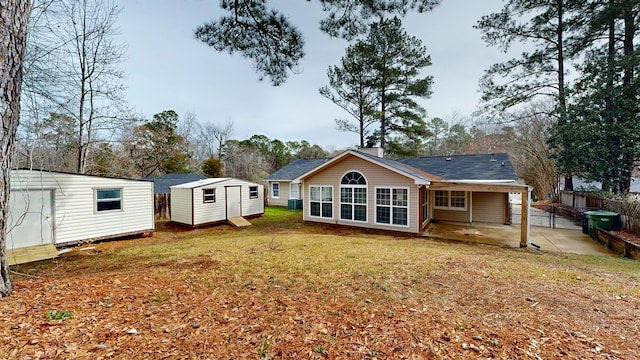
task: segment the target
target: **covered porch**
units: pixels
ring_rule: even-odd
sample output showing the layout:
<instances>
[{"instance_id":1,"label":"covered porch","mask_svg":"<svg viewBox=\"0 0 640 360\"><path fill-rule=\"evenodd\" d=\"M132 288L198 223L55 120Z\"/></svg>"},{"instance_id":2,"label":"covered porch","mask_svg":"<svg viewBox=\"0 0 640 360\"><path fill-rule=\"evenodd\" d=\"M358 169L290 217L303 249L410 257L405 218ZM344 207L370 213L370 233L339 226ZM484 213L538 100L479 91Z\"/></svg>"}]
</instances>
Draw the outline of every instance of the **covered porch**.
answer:
<instances>
[{"instance_id":1,"label":"covered porch","mask_svg":"<svg viewBox=\"0 0 640 360\"><path fill-rule=\"evenodd\" d=\"M506 239L518 239L518 247L526 247L530 243L529 208L531 190L529 186L511 183L479 181L443 181L432 181L427 190L432 194L438 191L463 191L469 194L468 198L473 199L473 193L503 193L508 200L508 193L517 193L521 195L522 210L520 215L519 226L513 228L505 220L504 224L484 223L475 221L472 204L465 205L465 215L469 217L463 222L456 220L458 227L454 230L446 228L447 222L433 215L433 201L430 201L429 212L430 216L429 223L424 229L427 236L429 232L433 233L433 228L442 229L435 232L449 234L454 239L458 236L462 237L461 240L470 241L478 240L489 241L493 238L499 239L507 235ZM493 230L500 230L500 236L490 236ZM482 223L482 231L476 228ZM460 227L466 224L469 228ZM499 242L495 245L504 245ZM502 240L494 240L501 242Z\"/></svg>"}]
</instances>

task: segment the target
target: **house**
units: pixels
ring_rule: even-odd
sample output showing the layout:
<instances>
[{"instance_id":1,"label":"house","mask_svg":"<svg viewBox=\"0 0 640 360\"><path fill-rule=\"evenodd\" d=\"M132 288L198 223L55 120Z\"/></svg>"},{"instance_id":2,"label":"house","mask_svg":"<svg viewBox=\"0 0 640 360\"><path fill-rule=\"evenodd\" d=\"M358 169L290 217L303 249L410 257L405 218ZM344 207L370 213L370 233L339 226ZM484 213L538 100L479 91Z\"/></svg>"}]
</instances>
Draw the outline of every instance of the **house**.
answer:
<instances>
[{"instance_id":1,"label":"house","mask_svg":"<svg viewBox=\"0 0 640 360\"><path fill-rule=\"evenodd\" d=\"M503 224L509 223L509 192L524 194L520 246L526 246L528 239L528 200L531 192L528 186L515 183L516 176L506 154L493 154L393 160L354 150L348 150L313 168L290 182L301 182L304 196L303 221L309 221L405 232L421 234L431 221L445 221L469 223L477 222Z\"/></svg>"},{"instance_id":2,"label":"house","mask_svg":"<svg viewBox=\"0 0 640 360\"><path fill-rule=\"evenodd\" d=\"M573 187L574 191L581 190L598 190L602 189L602 182L596 181L588 181L584 179L577 177L572 178L573 183ZM631 180L629 192L636 194L640 193L640 182L638 178L632 176ZM565 190L565 178L561 176L559 185L561 190Z\"/></svg>"},{"instance_id":3,"label":"house","mask_svg":"<svg viewBox=\"0 0 640 360\"><path fill-rule=\"evenodd\" d=\"M173 186L199 180L207 179L207 177L194 173L189 172L187 173L172 173L157 177L151 177L143 178L143 180L147 180L153 182L154 190L154 211L156 220L166 220L170 219L170 205L171 201L170 196L170 187Z\"/></svg>"},{"instance_id":4,"label":"house","mask_svg":"<svg viewBox=\"0 0 640 360\"><path fill-rule=\"evenodd\" d=\"M153 177L143 178L143 180L153 181L154 185L154 194L169 194L171 186L182 184L189 182L206 179L208 178L199 174L189 172L187 173L171 173L161 176L157 177Z\"/></svg>"},{"instance_id":5,"label":"house","mask_svg":"<svg viewBox=\"0 0 640 360\"><path fill-rule=\"evenodd\" d=\"M250 217L261 216L264 212L264 187L258 184L234 178L209 178L207 179L194 181L178 185L171 186L171 221L185 225L194 227L226 222L239 217Z\"/></svg>"},{"instance_id":6,"label":"house","mask_svg":"<svg viewBox=\"0 0 640 360\"><path fill-rule=\"evenodd\" d=\"M19 263L18 254L25 255L25 251L31 253L36 253L35 247L44 247L48 249L82 242L138 235L152 234L154 230L153 183L146 181L47 171L24 169L10 171L11 190L8 208L8 230L6 246L10 264ZM28 262L52 257L34 258L27 254Z\"/></svg>"},{"instance_id":7,"label":"house","mask_svg":"<svg viewBox=\"0 0 640 360\"><path fill-rule=\"evenodd\" d=\"M316 159L296 159L284 167L271 174L264 179L267 189L267 204L271 206L288 206L288 201L291 200L303 199L303 194L301 191L301 184L298 180L299 176L320 165L330 160L326 158L318 158Z\"/></svg>"}]
</instances>

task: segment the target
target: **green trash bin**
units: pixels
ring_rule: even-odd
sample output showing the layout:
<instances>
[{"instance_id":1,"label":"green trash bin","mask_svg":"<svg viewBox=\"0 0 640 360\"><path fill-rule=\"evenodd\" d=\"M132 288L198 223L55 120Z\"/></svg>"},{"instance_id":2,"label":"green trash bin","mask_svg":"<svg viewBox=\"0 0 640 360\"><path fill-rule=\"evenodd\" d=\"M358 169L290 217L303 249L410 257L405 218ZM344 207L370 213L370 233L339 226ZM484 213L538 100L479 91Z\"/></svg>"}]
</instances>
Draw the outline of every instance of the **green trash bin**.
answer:
<instances>
[{"instance_id":1,"label":"green trash bin","mask_svg":"<svg viewBox=\"0 0 640 360\"><path fill-rule=\"evenodd\" d=\"M595 228L601 228L607 230L613 230L616 225L616 220L619 214L614 212L607 211L601 210L596 211L588 211L584 213L588 220L589 235L595 239L596 237L596 233Z\"/></svg>"}]
</instances>

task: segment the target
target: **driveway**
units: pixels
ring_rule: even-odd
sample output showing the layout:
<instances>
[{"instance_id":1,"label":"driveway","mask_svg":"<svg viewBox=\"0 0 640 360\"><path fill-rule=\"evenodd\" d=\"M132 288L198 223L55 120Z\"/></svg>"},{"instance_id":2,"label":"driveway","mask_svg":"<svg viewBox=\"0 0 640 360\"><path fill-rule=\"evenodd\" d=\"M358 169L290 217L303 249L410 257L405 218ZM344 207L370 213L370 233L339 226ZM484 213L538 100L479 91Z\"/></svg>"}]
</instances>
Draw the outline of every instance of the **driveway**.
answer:
<instances>
[{"instance_id":1,"label":"driveway","mask_svg":"<svg viewBox=\"0 0 640 360\"><path fill-rule=\"evenodd\" d=\"M573 219L568 218L539 209L538 208L530 207L530 218L529 222L532 227L544 227L549 228L554 227L557 229L578 230L582 230L581 224ZM518 226L521 222L521 204L512 204L512 223Z\"/></svg>"}]
</instances>

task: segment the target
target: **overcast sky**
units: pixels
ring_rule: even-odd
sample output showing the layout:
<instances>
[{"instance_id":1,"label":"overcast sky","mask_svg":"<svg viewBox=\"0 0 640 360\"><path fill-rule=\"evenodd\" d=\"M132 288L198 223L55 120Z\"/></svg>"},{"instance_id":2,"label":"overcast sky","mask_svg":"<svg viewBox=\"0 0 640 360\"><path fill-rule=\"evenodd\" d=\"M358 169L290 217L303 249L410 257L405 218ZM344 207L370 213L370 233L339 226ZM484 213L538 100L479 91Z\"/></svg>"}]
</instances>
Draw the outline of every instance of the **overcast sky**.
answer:
<instances>
[{"instance_id":1,"label":"overcast sky","mask_svg":"<svg viewBox=\"0 0 640 360\"><path fill-rule=\"evenodd\" d=\"M122 8L119 23L122 41L128 45L126 60L123 64L126 72L127 99L137 112L147 118L164 110L172 109L182 116L189 112L196 114L199 122L205 123L209 121L220 124L230 121L234 126L233 138L243 140L257 133L284 141L305 140L331 150L353 146L358 143L358 134L336 131L334 118L347 118L346 113L318 93L318 89L328 83L326 72L329 66L338 64L347 45L346 41L330 38L318 29L318 22L323 15L318 4L304 0L286 0L270 1L271 5L281 10L303 32L306 43L306 56L300 64L300 73L291 76L285 84L278 87L271 86L269 80L260 82L249 61L238 56L217 52L194 38L193 29L206 21L216 19L221 15L217 0L117 0L118 6ZM434 77L433 97L420 102L427 110L429 118L436 117L449 118L453 112L469 115L477 108L479 99L478 81L486 68L505 57L495 48L488 48L481 39L479 31L472 27L481 16L500 10L500 0L471 1L467 0L443 0L443 4L430 13L412 15L403 22L409 34L420 38L431 56L432 65L424 71Z\"/></svg>"}]
</instances>

